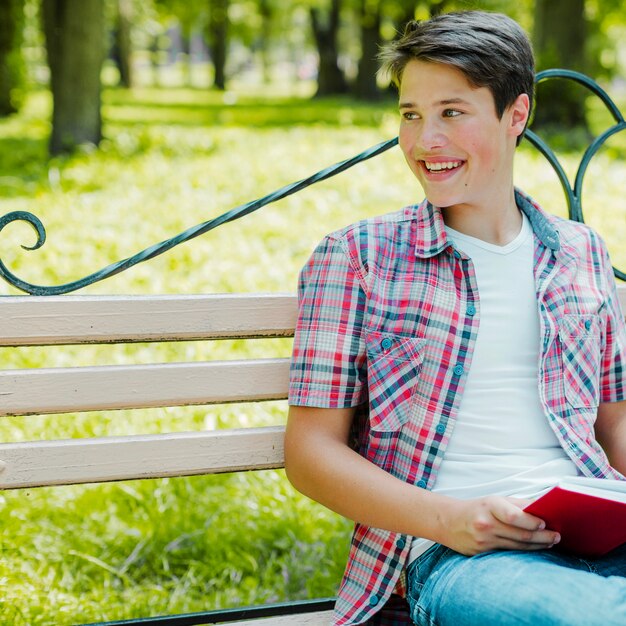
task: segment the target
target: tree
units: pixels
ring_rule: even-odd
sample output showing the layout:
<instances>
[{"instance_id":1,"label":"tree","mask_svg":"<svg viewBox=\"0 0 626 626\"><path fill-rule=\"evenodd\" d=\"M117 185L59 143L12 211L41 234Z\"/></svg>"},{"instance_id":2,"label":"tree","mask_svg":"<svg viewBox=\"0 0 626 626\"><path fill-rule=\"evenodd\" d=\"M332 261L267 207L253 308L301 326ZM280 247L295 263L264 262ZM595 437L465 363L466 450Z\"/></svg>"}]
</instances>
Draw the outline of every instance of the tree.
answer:
<instances>
[{"instance_id":1,"label":"tree","mask_svg":"<svg viewBox=\"0 0 626 626\"><path fill-rule=\"evenodd\" d=\"M272 22L274 15L274 8L269 0L259 0L259 11L261 19L261 27L258 39L258 48L260 52L262 64L263 78L263 83L269 83L271 77L270 56L269 51L272 27Z\"/></svg>"},{"instance_id":2,"label":"tree","mask_svg":"<svg viewBox=\"0 0 626 626\"><path fill-rule=\"evenodd\" d=\"M23 0L0 0L0 116L5 116L17 111L19 103L18 90L23 80L23 64L21 54L21 46L24 11Z\"/></svg>"},{"instance_id":3,"label":"tree","mask_svg":"<svg viewBox=\"0 0 626 626\"><path fill-rule=\"evenodd\" d=\"M101 105L101 84L100 75L105 52L104 23L104 0L84 0L77 2L70 0L42 0L43 19L53 101L52 128L49 149L52 155L74 150L78 145L86 143L98 145L102 136Z\"/></svg>"},{"instance_id":4,"label":"tree","mask_svg":"<svg viewBox=\"0 0 626 626\"><path fill-rule=\"evenodd\" d=\"M533 37L538 69L557 68L572 69L586 73L588 69L586 53L586 43L588 28L585 15L585 0L536 0ZM587 130L584 99L575 85L569 81L548 81L539 85L537 92L537 108L533 128L541 126L555 129L580 127Z\"/></svg>"},{"instance_id":5,"label":"tree","mask_svg":"<svg viewBox=\"0 0 626 626\"><path fill-rule=\"evenodd\" d=\"M428 1L430 15L434 16L451 11L451 4L450 0L430 0Z\"/></svg>"},{"instance_id":6,"label":"tree","mask_svg":"<svg viewBox=\"0 0 626 626\"><path fill-rule=\"evenodd\" d=\"M132 41L131 36L133 16L133 9L132 0L117 0L117 11L115 23L114 38L114 53L120 76L119 83L122 86L127 88L132 87L133 83L132 52Z\"/></svg>"},{"instance_id":7,"label":"tree","mask_svg":"<svg viewBox=\"0 0 626 626\"><path fill-rule=\"evenodd\" d=\"M360 0L359 15L361 34L361 55L358 66L358 71L354 89L355 95L363 99L372 100L378 99L381 95L376 83L376 75L378 67L377 56L381 40L382 3L377 0Z\"/></svg>"},{"instance_id":8,"label":"tree","mask_svg":"<svg viewBox=\"0 0 626 626\"><path fill-rule=\"evenodd\" d=\"M177 0L155 0L154 5L159 16L159 21L164 25L172 26L172 17L176 21L180 34L180 42L183 61L182 65L183 81L189 87L192 83L192 73L191 42L194 34L206 28L208 11L213 7L213 0Z\"/></svg>"},{"instance_id":9,"label":"tree","mask_svg":"<svg viewBox=\"0 0 626 626\"><path fill-rule=\"evenodd\" d=\"M347 92L348 88L347 82L338 64L339 49L338 44L338 36L340 20L341 0L330 0L330 10L324 11L316 6L310 8L311 23L319 57L318 82L317 96L340 94Z\"/></svg>"},{"instance_id":10,"label":"tree","mask_svg":"<svg viewBox=\"0 0 626 626\"><path fill-rule=\"evenodd\" d=\"M211 57L214 67L214 87L220 90L225 90L226 82L226 75L225 71L228 43L228 12L230 0L210 0L208 27L208 32L209 46Z\"/></svg>"}]
</instances>

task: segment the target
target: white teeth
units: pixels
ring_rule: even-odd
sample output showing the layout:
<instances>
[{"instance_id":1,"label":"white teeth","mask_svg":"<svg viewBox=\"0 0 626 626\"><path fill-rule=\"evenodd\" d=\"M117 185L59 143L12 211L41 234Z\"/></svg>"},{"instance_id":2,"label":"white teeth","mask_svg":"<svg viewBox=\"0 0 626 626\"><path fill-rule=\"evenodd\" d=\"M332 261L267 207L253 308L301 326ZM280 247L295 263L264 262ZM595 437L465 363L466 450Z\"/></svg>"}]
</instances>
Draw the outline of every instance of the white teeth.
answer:
<instances>
[{"instance_id":1,"label":"white teeth","mask_svg":"<svg viewBox=\"0 0 626 626\"><path fill-rule=\"evenodd\" d=\"M453 169L461 165L462 161L437 162L432 163L430 162L424 161L426 168L430 171L440 171L445 169L450 170L448 169Z\"/></svg>"}]
</instances>

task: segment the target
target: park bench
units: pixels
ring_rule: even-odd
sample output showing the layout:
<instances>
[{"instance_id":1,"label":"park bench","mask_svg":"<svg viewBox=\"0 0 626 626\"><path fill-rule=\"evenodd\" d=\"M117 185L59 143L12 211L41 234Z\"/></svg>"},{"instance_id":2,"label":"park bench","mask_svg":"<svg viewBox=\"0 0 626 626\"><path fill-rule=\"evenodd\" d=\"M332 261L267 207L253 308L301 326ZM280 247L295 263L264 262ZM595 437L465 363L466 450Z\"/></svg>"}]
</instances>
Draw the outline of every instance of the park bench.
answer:
<instances>
[{"instance_id":1,"label":"park bench","mask_svg":"<svg viewBox=\"0 0 626 626\"><path fill-rule=\"evenodd\" d=\"M282 338L293 336L297 307L294 294L234 294L224 295L115 296L51 295L8 296L0 298L0 347L39 346L42 350L58 345L129 343L152 343L233 339ZM0 416L22 416L140 408L257 402L287 398L289 358L249 359L239 360L111 365L0 370ZM221 430L11 443L0 443L0 489L25 489L37 487L261 470L284 467L284 425ZM127 624L183 626L229 623L235 626L326 626L330 620L333 598L221 610L200 613L108 622L109 626ZM581 219L579 176L574 189L567 189L572 217ZM560 173L549 149L535 137L534 141ZM626 313L626 285L619 285L621 307ZM626 126L619 112L618 124L604 138ZM599 144L582 159L588 162Z\"/></svg>"},{"instance_id":2,"label":"park bench","mask_svg":"<svg viewBox=\"0 0 626 626\"><path fill-rule=\"evenodd\" d=\"M105 343L159 342L293 336L297 306L294 294L240 294L234 295L166 296L20 296L0 298L0 346L42 346ZM0 416L67 413L121 409L278 400L287 397L289 358L224 361L30 369L0 371ZM0 488L6 489L205 474L279 468L284 464L283 440L284 426L196 432L0 444ZM319 626L328 624L332 599L173 617L156 621L144 620L140 623L176 626L229 622L244 626L256 617L266 617L263 626L296 625Z\"/></svg>"}]
</instances>

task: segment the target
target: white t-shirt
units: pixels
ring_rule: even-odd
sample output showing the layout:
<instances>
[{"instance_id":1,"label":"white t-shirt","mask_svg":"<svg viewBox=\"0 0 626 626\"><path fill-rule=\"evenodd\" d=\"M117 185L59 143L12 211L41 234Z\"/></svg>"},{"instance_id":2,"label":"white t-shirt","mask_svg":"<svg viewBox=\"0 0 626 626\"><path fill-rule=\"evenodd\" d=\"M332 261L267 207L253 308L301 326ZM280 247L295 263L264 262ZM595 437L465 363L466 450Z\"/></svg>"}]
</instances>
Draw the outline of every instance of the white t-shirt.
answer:
<instances>
[{"instance_id":1,"label":"white t-shirt","mask_svg":"<svg viewBox=\"0 0 626 626\"><path fill-rule=\"evenodd\" d=\"M497 246L446 228L450 242L470 257L474 265L478 287L480 323L471 364L455 425L441 465L433 491L461 499L495 495L534 498L565 476L577 476L579 471L560 445L548 422L540 401L538 376L540 337L539 317L533 271L534 244L532 230L524 214L520 234L506 246ZM417 538L412 541L410 560L414 559L432 545L433 541Z\"/></svg>"}]
</instances>

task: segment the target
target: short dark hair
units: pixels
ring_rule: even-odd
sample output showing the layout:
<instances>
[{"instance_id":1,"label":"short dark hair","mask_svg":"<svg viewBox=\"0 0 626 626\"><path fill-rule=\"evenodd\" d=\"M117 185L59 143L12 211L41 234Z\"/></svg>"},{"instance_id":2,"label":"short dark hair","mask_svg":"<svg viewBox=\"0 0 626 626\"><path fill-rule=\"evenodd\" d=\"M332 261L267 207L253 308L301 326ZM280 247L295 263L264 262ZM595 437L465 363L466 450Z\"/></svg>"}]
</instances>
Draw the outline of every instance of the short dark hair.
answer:
<instances>
[{"instance_id":1,"label":"short dark hair","mask_svg":"<svg viewBox=\"0 0 626 626\"><path fill-rule=\"evenodd\" d=\"M407 24L402 36L384 47L379 56L382 63L381 71L387 73L396 86L400 86L403 72L408 62L414 59L445 64L455 67L463 73L471 85L478 87L487 87L493 95L498 118L502 117L505 110L524 92L529 96L531 112L533 107L535 66L532 47L527 35L517 22L503 14L479 11L464 11L441 14L425 21L412 21Z\"/></svg>"}]
</instances>

